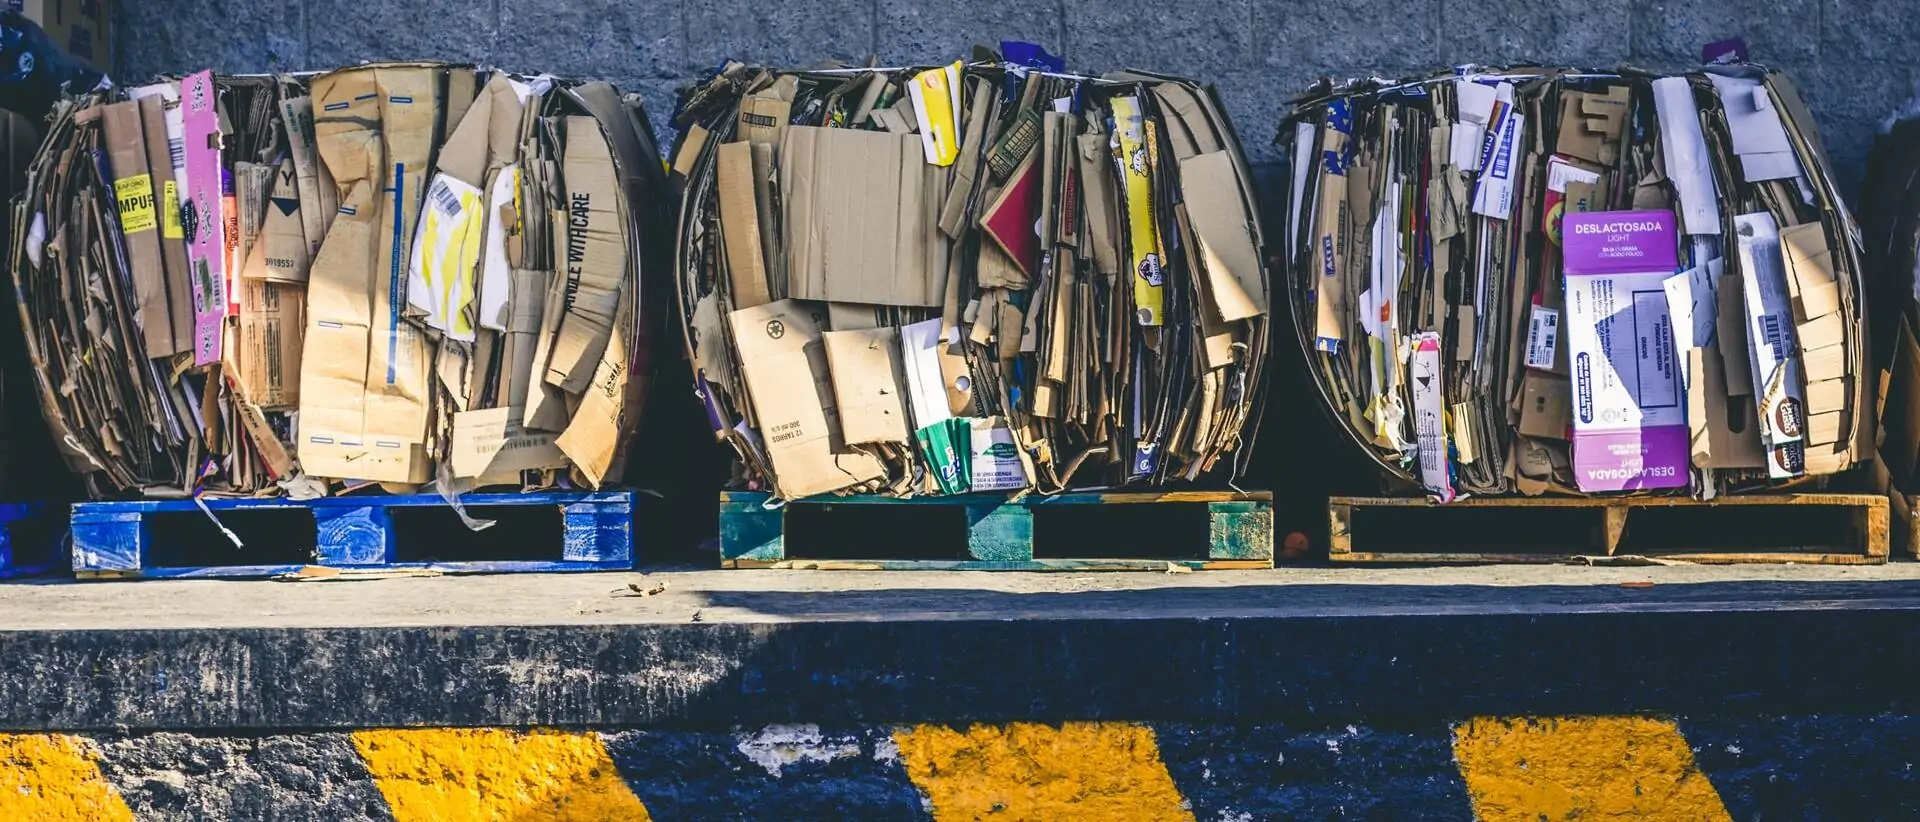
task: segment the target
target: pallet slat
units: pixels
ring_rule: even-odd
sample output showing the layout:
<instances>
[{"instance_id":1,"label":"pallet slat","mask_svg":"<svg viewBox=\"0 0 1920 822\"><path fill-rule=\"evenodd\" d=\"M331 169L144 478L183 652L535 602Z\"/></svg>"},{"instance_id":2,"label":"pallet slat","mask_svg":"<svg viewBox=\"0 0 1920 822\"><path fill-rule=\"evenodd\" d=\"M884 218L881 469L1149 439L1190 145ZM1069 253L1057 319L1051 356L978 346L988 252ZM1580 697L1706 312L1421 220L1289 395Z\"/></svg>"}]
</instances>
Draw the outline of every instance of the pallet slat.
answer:
<instances>
[{"instance_id":1,"label":"pallet slat","mask_svg":"<svg viewBox=\"0 0 1920 822\"><path fill-rule=\"evenodd\" d=\"M892 570L1165 571L1171 564L1195 570L1270 568L1273 556L1272 495L1267 492L1235 492L1076 493L1051 496L1030 495L1015 501L997 494L905 498L869 497L823 497L769 509L767 492L721 492L719 511L720 550L723 567L840 570ZM786 512L791 505L841 505L957 508L965 511L968 560L853 559L789 559L785 544ZM1206 559L1035 558L1034 548L1034 509L1072 506L1149 504L1206 505L1209 547Z\"/></svg>"},{"instance_id":2,"label":"pallet slat","mask_svg":"<svg viewBox=\"0 0 1920 822\"><path fill-rule=\"evenodd\" d=\"M315 538L314 565L343 568L425 568L448 573L480 573L621 570L632 568L634 558L633 513L634 493L627 491L600 492L545 492L529 494L468 494L459 500L465 507L559 507L562 519L554 559L417 562L400 562L392 511L403 508L449 508L438 495L350 496L298 501L287 499L202 499L211 512L285 512L293 520L297 511L310 513ZM270 576L299 571L300 564L276 564L156 567L149 561L157 547L152 532L154 516L202 513L194 500L145 500L141 501L76 503L72 508L73 570L85 578L201 578Z\"/></svg>"},{"instance_id":3,"label":"pallet slat","mask_svg":"<svg viewBox=\"0 0 1920 822\"><path fill-rule=\"evenodd\" d=\"M1722 497L1707 503L1684 497L1592 497L1472 498L1439 505L1424 498L1335 497L1329 500L1329 559L1342 563L1481 564L1504 563L1561 563L1584 554L1612 556L1623 552L1664 560L1718 564L1761 563L1797 563L1850 565L1886 563L1891 542L1888 498L1869 494L1806 493ZM1628 547L1636 511L1757 509L1742 515L1756 522L1766 522L1767 509L1835 508L1848 514L1848 524L1834 542L1811 544L1758 544L1707 550L1697 546L1644 549ZM1485 551L1437 550L1455 531L1447 526L1459 522L1460 510L1576 509L1596 512L1589 551L1569 551L1562 547L1533 550L1504 547ZM1385 537L1366 539L1355 537L1355 519L1367 511L1398 511L1416 537L1411 545L1389 548ZM1804 512L1781 512L1782 517L1805 517Z\"/></svg>"}]
</instances>

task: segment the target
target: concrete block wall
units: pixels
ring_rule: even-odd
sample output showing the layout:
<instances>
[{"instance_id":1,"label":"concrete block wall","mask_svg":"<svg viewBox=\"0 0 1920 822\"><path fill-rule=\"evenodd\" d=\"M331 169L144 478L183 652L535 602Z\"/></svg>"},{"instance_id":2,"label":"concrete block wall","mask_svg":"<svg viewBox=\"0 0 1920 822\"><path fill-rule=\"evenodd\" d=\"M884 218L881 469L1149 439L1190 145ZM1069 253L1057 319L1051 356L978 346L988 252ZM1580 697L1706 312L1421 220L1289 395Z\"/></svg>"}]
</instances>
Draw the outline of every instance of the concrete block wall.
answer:
<instances>
[{"instance_id":1,"label":"concrete block wall","mask_svg":"<svg viewBox=\"0 0 1920 822\"><path fill-rule=\"evenodd\" d=\"M792 66L830 59L858 61L873 53L888 65L954 59L974 43L1017 37L1042 43L1078 69L1097 71L1125 65L1186 75L1218 83L1237 127L1258 162L1278 159L1270 141L1287 99L1319 76L1374 70L1397 74L1464 62L1535 61L1595 65L1679 66L1695 62L1701 43L1744 36L1755 58L1793 71L1813 106L1844 185L1854 189L1877 123L1914 92L1920 77L1920 51L1911 47L1920 0L1135 0L542 0L117 0L120 68L126 80L206 67L233 72L328 67L375 59L439 58L604 78L645 94L657 119L669 116L674 88L729 57Z\"/></svg>"}]
</instances>

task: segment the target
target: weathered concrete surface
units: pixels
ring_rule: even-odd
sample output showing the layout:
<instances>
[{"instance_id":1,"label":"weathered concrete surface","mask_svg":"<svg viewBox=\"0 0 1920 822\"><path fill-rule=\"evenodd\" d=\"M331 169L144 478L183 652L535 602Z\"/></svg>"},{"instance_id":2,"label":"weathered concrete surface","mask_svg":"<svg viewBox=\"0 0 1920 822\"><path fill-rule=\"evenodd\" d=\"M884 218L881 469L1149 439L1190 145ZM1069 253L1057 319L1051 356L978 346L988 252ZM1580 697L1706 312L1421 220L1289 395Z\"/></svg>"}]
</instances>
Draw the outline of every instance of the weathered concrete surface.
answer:
<instances>
[{"instance_id":1,"label":"weathered concrete surface","mask_svg":"<svg viewBox=\"0 0 1920 822\"><path fill-rule=\"evenodd\" d=\"M1299 570L1241 574L1105 575L716 572L416 579L350 583L168 583L0 585L0 816L3 820L1025 819L1734 820L1911 818L1920 813L1920 700L1903 661L1920 652L1920 564L1876 568Z\"/></svg>"},{"instance_id":2,"label":"weathered concrete surface","mask_svg":"<svg viewBox=\"0 0 1920 822\"><path fill-rule=\"evenodd\" d=\"M1352 724L1008 723L840 727L797 724L710 731L423 729L240 736L179 734L0 735L0 817L10 819L141 820L258 819L293 820L958 819L1357 820L1735 820L1911 818L1920 811L1920 788L1911 753L1920 741L1920 720L1903 714L1786 716L1531 716Z\"/></svg>"},{"instance_id":3,"label":"weathered concrete surface","mask_svg":"<svg viewBox=\"0 0 1920 822\"><path fill-rule=\"evenodd\" d=\"M1912 588L1880 583L1920 581L1920 563L1899 562L1883 566L1804 566L1772 565L1648 567L1492 566L1449 568L1297 568L1181 574L1125 573L883 572L758 570L747 572L663 568L633 574L522 574L299 583L222 580L154 580L120 583L35 582L0 586L0 630L401 627L407 626L689 624L697 613L703 624L892 619L971 619L1026 615L1096 618L1293 615L1299 616L1371 613L1383 607L1490 608L1562 607L1584 602L1613 610L1657 603L1726 603L1775 598L1881 601L1910 595Z\"/></svg>"},{"instance_id":4,"label":"weathered concrete surface","mask_svg":"<svg viewBox=\"0 0 1920 822\"><path fill-rule=\"evenodd\" d=\"M412 0L176 0L164 3L119 2L121 71L128 79L210 66L227 71L316 68L380 58L444 58L599 76L646 94L654 116L664 121L671 109L672 88L730 57L793 65L878 56L891 64L955 59L971 43L1023 37L1047 44L1077 68L1101 71L1121 64L1194 76L1219 84L1240 132L1258 162L1277 158L1269 143L1286 99L1319 76L1377 70L1393 74L1457 63L1530 60L1600 65L1674 66L1696 62L1701 44L1737 35L1748 39L1755 58L1791 70L1807 92L1847 190L1856 188L1875 123L1914 91L1920 63L1910 45L1914 0L1788 0L1676 2L1657 0L1560 0L1468 3L1463 0L1229 0L1225 2L1113 0L836 0L795 4L754 0L590 0L579 2Z\"/></svg>"},{"instance_id":5,"label":"weathered concrete surface","mask_svg":"<svg viewBox=\"0 0 1920 822\"><path fill-rule=\"evenodd\" d=\"M955 574L926 589L893 575L655 574L639 587L669 593L635 596L625 575L301 584L244 583L10 586L0 618L0 671L0 727L19 730L334 729L413 725L722 727L785 723L864 725L925 721L1106 720L1187 722L1327 722L1521 713L1708 712L1801 714L1835 708L1898 712L1920 701L1898 661L1920 653L1920 580L1807 582L1849 574L1807 568L1803 579L1625 585L1287 584L1290 573L1182 577L1175 587L1139 588L1154 576L1047 579ZM1596 579L1685 579L1694 568L1603 572ZM1908 575L1906 565L1855 575Z\"/></svg>"}]
</instances>

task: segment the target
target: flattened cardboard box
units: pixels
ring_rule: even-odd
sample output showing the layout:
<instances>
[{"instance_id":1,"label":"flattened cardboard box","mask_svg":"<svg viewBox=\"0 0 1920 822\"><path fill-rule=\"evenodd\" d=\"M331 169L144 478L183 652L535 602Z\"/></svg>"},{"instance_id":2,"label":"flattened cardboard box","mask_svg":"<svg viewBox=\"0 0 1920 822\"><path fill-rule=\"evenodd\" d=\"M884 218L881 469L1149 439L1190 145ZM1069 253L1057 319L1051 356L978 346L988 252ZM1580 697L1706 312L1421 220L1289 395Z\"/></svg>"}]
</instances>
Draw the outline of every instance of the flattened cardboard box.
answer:
<instances>
[{"instance_id":1,"label":"flattened cardboard box","mask_svg":"<svg viewBox=\"0 0 1920 822\"><path fill-rule=\"evenodd\" d=\"M309 321L301 375L299 460L310 475L401 483L424 483L431 469L426 450L430 380L426 340L413 324L401 319L404 281L388 276L395 260L407 260L436 127L443 68L413 65L380 65L353 68L313 79L317 152L337 185L339 210L312 265L307 306Z\"/></svg>"},{"instance_id":2,"label":"flattened cardboard box","mask_svg":"<svg viewBox=\"0 0 1920 822\"><path fill-rule=\"evenodd\" d=\"M610 147L595 118L584 116L566 117L566 148L562 172L567 183L566 252L564 263L565 290L561 324L550 354L545 380L570 394L584 393L609 339L628 271L628 245L623 214L625 206Z\"/></svg>"},{"instance_id":3,"label":"flattened cardboard box","mask_svg":"<svg viewBox=\"0 0 1920 822\"><path fill-rule=\"evenodd\" d=\"M790 299L732 312L729 317L751 400L777 478L779 495L788 499L799 499L885 478L885 465L869 454L844 447L817 313L825 313L819 306Z\"/></svg>"},{"instance_id":4,"label":"flattened cardboard box","mask_svg":"<svg viewBox=\"0 0 1920 822\"><path fill-rule=\"evenodd\" d=\"M450 471L455 478L479 478L479 485L510 484L518 482L521 471L564 467L567 456L555 445L556 433L527 430L519 422L524 409L510 406L452 414L452 439L448 455Z\"/></svg>"},{"instance_id":5,"label":"flattened cardboard box","mask_svg":"<svg viewBox=\"0 0 1920 822\"><path fill-rule=\"evenodd\" d=\"M925 163L919 138L888 133L792 126L787 129L780 166L781 194L786 210L783 221L787 262L787 294L794 299L923 307L939 307L944 300L945 242L938 229L939 192L944 170Z\"/></svg>"},{"instance_id":6,"label":"flattened cardboard box","mask_svg":"<svg viewBox=\"0 0 1920 822\"><path fill-rule=\"evenodd\" d=\"M175 340L169 305L168 277L162 245L158 201L143 131L143 121L139 103L129 101L107 105L101 110L109 162L112 168L112 186L138 307L137 313L148 357L166 357L191 347L191 340Z\"/></svg>"},{"instance_id":7,"label":"flattened cardboard box","mask_svg":"<svg viewBox=\"0 0 1920 822\"><path fill-rule=\"evenodd\" d=\"M304 287L262 280L246 280L241 283L242 303L240 318L240 381L244 395L264 411L297 407L300 399L300 377L306 327Z\"/></svg>"},{"instance_id":8,"label":"flattened cardboard box","mask_svg":"<svg viewBox=\"0 0 1920 822\"><path fill-rule=\"evenodd\" d=\"M901 360L898 328L887 327L855 330L838 330L823 332L823 340L845 441L849 444L878 443L907 443L909 436L901 385L904 368Z\"/></svg>"}]
</instances>

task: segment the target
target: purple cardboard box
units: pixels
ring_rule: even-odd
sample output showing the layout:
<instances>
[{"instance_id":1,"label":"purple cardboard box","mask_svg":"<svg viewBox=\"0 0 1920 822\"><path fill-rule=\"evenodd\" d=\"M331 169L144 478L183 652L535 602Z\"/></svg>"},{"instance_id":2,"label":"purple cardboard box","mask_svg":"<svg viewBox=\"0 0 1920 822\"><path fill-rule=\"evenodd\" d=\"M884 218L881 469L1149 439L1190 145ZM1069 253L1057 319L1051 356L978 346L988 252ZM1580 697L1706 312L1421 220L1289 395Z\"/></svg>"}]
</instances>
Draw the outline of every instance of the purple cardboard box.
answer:
<instances>
[{"instance_id":1,"label":"purple cardboard box","mask_svg":"<svg viewBox=\"0 0 1920 822\"><path fill-rule=\"evenodd\" d=\"M1678 266L1676 218L1670 210L1567 214L1563 230L1568 313L1566 327L1573 381L1573 465L1577 487L1588 492L1685 487L1688 481L1689 434L1669 311L1662 283Z\"/></svg>"}]
</instances>

